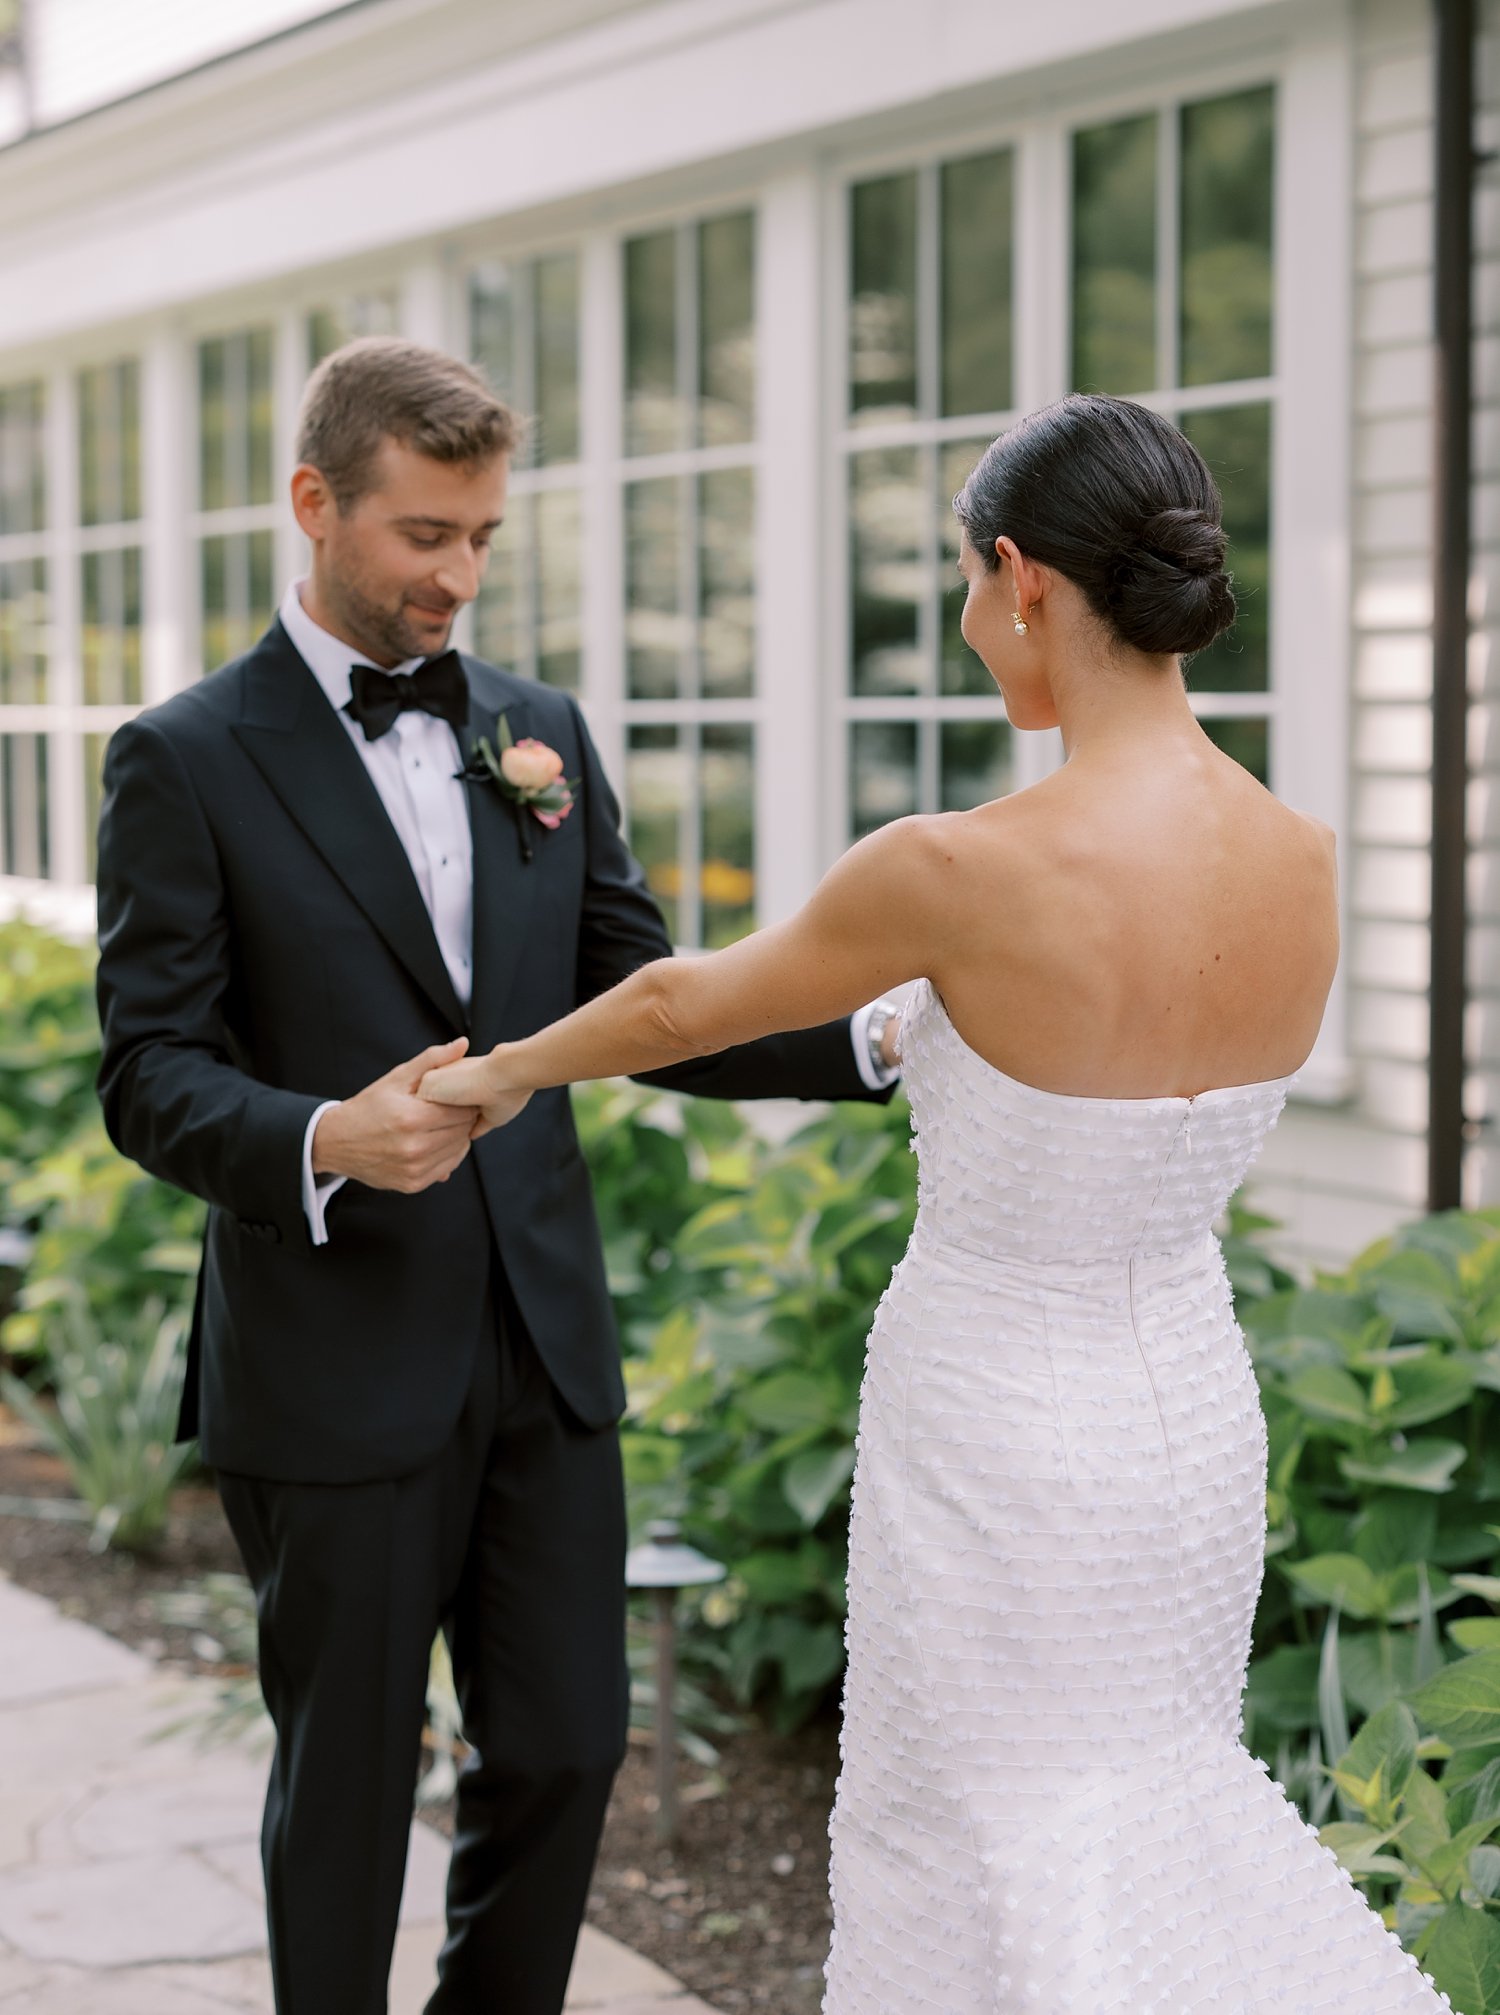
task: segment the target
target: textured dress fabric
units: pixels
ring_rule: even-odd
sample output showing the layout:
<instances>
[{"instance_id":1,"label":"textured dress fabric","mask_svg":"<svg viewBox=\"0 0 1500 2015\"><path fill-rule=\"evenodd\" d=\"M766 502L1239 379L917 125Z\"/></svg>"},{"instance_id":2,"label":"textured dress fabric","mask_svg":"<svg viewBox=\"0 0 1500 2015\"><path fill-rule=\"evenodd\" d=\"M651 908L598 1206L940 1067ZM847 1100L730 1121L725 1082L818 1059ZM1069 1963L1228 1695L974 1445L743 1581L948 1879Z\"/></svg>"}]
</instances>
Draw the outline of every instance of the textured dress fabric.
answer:
<instances>
[{"instance_id":1,"label":"textured dress fabric","mask_svg":"<svg viewBox=\"0 0 1500 2015\"><path fill-rule=\"evenodd\" d=\"M1447 2006L1241 1741L1241 1699L1264 1552L1266 1431L1213 1225L1282 1110L1288 1079L1181 1097L1104 1099L1046 1093L1008 1078L961 1041L933 987L922 981L907 1004L900 1041L919 1158L918 1220L873 1323L863 1387L852 1508L842 1764L831 1826L834 1935L826 1970L825 2015L1271 2015L1430 2015Z\"/></svg>"}]
</instances>

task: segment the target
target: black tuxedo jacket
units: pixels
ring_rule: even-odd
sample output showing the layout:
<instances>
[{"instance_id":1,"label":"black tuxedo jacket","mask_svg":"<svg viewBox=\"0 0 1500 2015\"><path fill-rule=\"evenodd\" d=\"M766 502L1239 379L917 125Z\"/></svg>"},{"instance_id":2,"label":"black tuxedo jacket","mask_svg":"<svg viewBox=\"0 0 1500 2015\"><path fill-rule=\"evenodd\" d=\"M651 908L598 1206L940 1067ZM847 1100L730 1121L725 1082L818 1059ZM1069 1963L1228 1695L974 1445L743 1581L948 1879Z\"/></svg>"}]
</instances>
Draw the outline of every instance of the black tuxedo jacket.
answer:
<instances>
[{"instance_id":1,"label":"black tuxedo jacket","mask_svg":"<svg viewBox=\"0 0 1500 2015\"><path fill-rule=\"evenodd\" d=\"M586 1423L604 1425L623 1411L624 1391L592 1195L565 1088L539 1092L515 1122L480 1139L452 1179L413 1196L348 1182L329 1205L329 1244L314 1247L301 1206L302 1137L319 1103L351 1094L424 1047L466 1032L476 1054L539 1029L671 949L662 919L620 834L618 809L577 706L569 697L466 657L472 703L466 748L505 716L516 739L532 733L561 752L579 802L555 832L527 817L532 858L524 858L519 809L488 784L467 786L474 850L474 988L467 1016L456 997L407 857L346 729L278 621L248 654L118 730L106 754L98 868L103 1109L112 1141L146 1169L210 1204L180 1432L200 1434L205 1461L221 1469L291 1481L354 1482L404 1473L442 1446L467 1392L494 1245L526 1326L561 1394ZM860 1082L845 1022L765 1039L651 1075L651 1083L720 1097L880 1098Z\"/></svg>"}]
</instances>

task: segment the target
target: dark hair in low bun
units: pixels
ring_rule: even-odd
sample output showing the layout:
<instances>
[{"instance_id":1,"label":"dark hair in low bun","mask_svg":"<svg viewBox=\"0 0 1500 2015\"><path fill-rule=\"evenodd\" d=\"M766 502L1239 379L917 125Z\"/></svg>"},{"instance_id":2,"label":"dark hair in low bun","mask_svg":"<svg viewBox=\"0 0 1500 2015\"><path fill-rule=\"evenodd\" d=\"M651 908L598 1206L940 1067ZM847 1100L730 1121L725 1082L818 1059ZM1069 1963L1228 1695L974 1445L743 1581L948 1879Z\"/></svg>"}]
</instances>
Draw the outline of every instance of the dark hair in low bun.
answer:
<instances>
[{"instance_id":1,"label":"dark hair in low bun","mask_svg":"<svg viewBox=\"0 0 1500 2015\"><path fill-rule=\"evenodd\" d=\"M990 572L998 565L994 541L1003 534L1035 561L1056 569L1080 588L1094 612L1119 640L1145 653L1186 655L1203 649L1232 624L1237 609L1228 574L1220 492L1200 454L1176 426L1144 405L1101 395L1077 393L1026 417L990 445L953 503L972 548Z\"/></svg>"}]
</instances>

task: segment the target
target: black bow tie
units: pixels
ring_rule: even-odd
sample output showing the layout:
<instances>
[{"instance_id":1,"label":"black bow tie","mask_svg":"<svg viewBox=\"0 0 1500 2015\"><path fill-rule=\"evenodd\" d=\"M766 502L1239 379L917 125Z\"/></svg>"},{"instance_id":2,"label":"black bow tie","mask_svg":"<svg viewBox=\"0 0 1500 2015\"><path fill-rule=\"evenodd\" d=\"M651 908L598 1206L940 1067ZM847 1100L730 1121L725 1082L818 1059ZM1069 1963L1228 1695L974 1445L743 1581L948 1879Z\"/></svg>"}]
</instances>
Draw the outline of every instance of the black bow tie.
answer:
<instances>
[{"instance_id":1,"label":"black bow tie","mask_svg":"<svg viewBox=\"0 0 1500 2015\"><path fill-rule=\"evenodd\" d=\"M412 673L390 673L362 663L351 666L352 696L345 709L360 725L368 742L386 735L402 712L413 708L448 720L456 732L467 723L469 711L468 684L458 652L450 649L426 660Z\"/></svg>"}]
</instances>

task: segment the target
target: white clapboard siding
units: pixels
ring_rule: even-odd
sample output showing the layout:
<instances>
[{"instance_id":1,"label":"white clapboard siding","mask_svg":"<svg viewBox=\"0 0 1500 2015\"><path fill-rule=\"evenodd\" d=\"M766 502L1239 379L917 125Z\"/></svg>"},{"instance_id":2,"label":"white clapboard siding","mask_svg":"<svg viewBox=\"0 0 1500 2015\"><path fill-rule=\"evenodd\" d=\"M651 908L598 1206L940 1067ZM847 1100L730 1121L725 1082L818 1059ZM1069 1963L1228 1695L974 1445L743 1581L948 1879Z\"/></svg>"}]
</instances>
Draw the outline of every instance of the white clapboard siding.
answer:
<instances>
[{"instance_id":1,"label":"white clapboard siding","mask_svg":"<svg viewBox=\"0 0 1500 2015\"><path fill-rule=\"evenodd\" d=\"M1351 480L1352 650L1350 821L1343 863L1349 1046L1357 1071L1349 1105L1323 1112L1292 1105L1254 1181L1255 1202L1284 1219L1303 1258L1338 1259L1420 1210L1425 1190L1425 1155L1430 802L1431 589L1433 60L1429 11L1401 0L1359 0L1354 15L1355 190Z\"/></svg>"}]
</instances>

